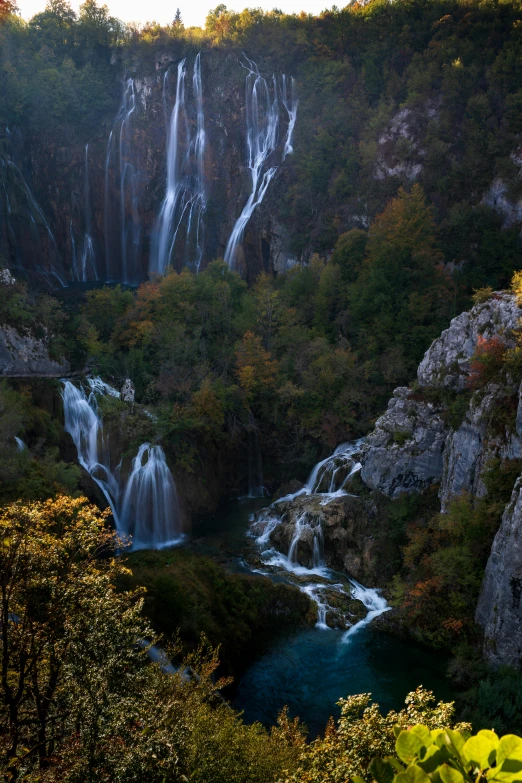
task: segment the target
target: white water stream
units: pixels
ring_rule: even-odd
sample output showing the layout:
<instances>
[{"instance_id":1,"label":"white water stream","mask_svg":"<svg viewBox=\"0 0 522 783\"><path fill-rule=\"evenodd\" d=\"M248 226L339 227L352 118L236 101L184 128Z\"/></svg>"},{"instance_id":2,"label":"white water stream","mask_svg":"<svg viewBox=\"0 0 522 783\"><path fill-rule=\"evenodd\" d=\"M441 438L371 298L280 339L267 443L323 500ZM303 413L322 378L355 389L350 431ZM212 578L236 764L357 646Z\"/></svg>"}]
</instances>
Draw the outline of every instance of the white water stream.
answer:
<instances>
[{"instance_id":1,"label":"white water stream","mask_svg":"<svg viewBox=\"0 0 522 783\"><path fill-rule=\"evenodd\" d=\"M246 202L234 225L225 250L224 259L233 270L240 266L240 251L246 226L256 208L260 205L277 170L288 154L293 152L292 139L296 121L298 104L296 94L295 81L291 78L289 90L286 75L282 75L282 83L280 89L275 74L267 81L261 74L256 63L243 55L243 61L239 62L247 71L245 90L246 96L246 125L247 167L250 173L250 192ZM286 111L287 126L283 144L283 150L278 159L276 154L281 144L281 127L280 101Z\"/></svg>"},{"instance_id":2,"label":"white water stream","mask_svg":"<svg viewBox=\"0 0 522 783\"><path fill-rule=\"evenodd\" d=\"M157 549L179 544L184 538L181 529L181 520L176 488L162 448L158 445L143 443L132 463L128 477L123 476L121 459L115 466L111 459L109 436L105 431L98 404L98 397L107 395L119 398L119 392L98 378L89 378L87 390L64 379L62 393L64 408L65 430L70 433L78 453L78 460L100 488L111 508L117 531L125 537L132 537L132 549L150 548Z\"/></svg>"},{"instance_id":3,"label":"white water stream","mask_svg":"<svg viewBox=\"0 0 522 783\"><path fill-rule=\"evenodd\" d=\"M149 270L151 274L165 274L168 266L177 260L199 272L203 251L203 218L206 208L206 194L204 166L206 141L201 68L201 52L195 58L192 74L192 93L187 96L187 75L186 58L177 65L175 100L167 127L166 170L166 190L154 233ZM167 104L170 70L166 70L163 82L163 98L165 115L167 119ZM195 122L191 120L191 109L195 116Z\"/></svg>"},{"instance_id":4,"label":"white water stream","mask_svg":"<svg viewBox=\"0 0 522 783\"><path fill-rule=\"evenodd\" d=\"M314 496L323 505L348 494L345 486L350 478L361 469L361 464L357 459L363 440L340 445L333 454L315 465L304 487L297 492L284 496L259 513L252 526L254 530L260 531L256 538L266 570L262 572L268 575L285 571L300 589L314 601L317 607L317 617L316 628L327 629L327 615L330 610L327 593L336 593L360 601L368 611L364 618L350 625L351 619L345 615L345 623L351 626L342 634L341 641L347 643L352 635L390 608L385 600L376 589L365 587L351 577L344 577L326 566L324 559L324 539L322 527L314 515L304 508L297 517L287 553L278 551L274 546L270 546L273 533L283 521L283 514L277 506L282 503L291 503L302 496ZM304 566L300 561L299 544L305 539L312 544L312 556Z\"/></svg>"}]
</instances>

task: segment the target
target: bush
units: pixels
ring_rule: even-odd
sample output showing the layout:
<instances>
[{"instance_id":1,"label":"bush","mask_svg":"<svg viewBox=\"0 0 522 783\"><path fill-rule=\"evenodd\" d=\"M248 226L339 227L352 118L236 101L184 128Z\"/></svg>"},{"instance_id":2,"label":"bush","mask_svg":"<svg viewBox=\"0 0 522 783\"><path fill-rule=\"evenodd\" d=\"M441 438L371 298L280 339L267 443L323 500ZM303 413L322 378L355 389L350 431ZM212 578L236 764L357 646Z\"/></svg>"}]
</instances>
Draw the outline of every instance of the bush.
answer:
<instances>
[{"instance_id":1,"label":"bush","mask_svg":"<svg viewBox=\"0 0 522 783\"><path fill-rule=\"evenodd\" d=\"M369 770L377 783L428 783L432 782L453 783L470 783L482 780L495 780L507 783L520 780L522 773L522 739L512 734L499 738L492 730L482 730L472 737L468 731L445 729L430 730L426 725L416 725L402 730L396 726L397 739L395 745L395 750L400 762L396 758L376 759L371 762ZM355 783L363 779L354 778Z\"/></svg>"}]
</instances>

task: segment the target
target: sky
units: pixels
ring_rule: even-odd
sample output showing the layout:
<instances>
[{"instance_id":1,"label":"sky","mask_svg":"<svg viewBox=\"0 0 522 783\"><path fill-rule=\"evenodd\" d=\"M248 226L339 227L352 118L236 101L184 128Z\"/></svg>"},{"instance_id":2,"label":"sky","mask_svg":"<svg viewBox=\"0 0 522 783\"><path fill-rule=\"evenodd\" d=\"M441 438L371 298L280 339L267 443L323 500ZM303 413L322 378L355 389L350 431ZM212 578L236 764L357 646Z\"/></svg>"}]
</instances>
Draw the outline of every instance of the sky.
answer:
<instances>
[{"instance_id":1,"label":"sky","mask_svg":"<svg viewBox=\"0 0 522 783\"><path fill-rule=\"evenodd\" d=\"M185 26L203 26L208 11L219 4L221 0L191 0L187 4L186 0L174 0L170 3L166 0L114 0L105 0L111 14L126 22L134 21L142 23L154 20L162 24L166 24L172 21L178 4ZM316 14L333 4L322 0L244 0L229 2L224 3L232 10L240 11L245 7L260 7L267 11L276 7L287 13L298 13L302 11ZM44 9L46 0L17 0L17 5L22 16L27 19ZM82 0L72 0L72 6L77 10Z\"/></svg>"}]
</instances>

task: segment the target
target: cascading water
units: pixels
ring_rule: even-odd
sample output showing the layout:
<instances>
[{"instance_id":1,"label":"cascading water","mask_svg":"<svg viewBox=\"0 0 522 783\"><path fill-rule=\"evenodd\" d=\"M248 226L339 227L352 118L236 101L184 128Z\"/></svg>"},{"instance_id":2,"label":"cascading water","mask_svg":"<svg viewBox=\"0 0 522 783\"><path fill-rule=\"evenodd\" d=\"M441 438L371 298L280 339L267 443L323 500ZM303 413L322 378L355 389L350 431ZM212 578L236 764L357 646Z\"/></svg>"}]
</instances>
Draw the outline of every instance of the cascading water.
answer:
<instances>
[{"instance_id":1,"label":"cascading water","mask_svg":"<svg viewBox=\"0 0 522 783\"><path fill-rule=\"evenodd\" d=\"M366 617L352 624L348 617L343 618L348 627L341 640L346 643L355 632L366 625L389 608L385 599L374 589L365 587L349 577L343 577L343 581L339 583L339 574L326 567L324 560L324 535L320 520L314 510L314 502L323 505L348 494L344 488L350 478L362 468L357 459L363 440L342 444L332 455L316 464L302 490L279 499L253 519L252 529L258 531L256 541L262 551L262 558L268 570L266 574L283 571L298 579L297 586L315 602L317 607L317 628L327 629L327 616L330 609L329 596L354 598L362 603L367 610ZM281 503L292 504L297 498L310 496L310 502L297 513L287 555L272 547L268 548L273 534L288 514L288 505L281 512L278 507ZM301 565L304 551L308 564Z\"/></svg>"},{"instance_id":2,"label":"cascading water","mask_svg":"<svg viewBox=\"0 0 522 783\"><path fill-rule=\"evenodd\" d=\"M298 104L295 81L293 77L290 78L290 88L288 88L288 81L286 75L282 73L282 81L281 100L288 114L288 125L287 132L283 154L283 161L287 155L293 153L292 139L297 117L297 112Z\"/></svg>"},{"instance_id":3,"label":"cascading water","mask_svg":"<svg viewBox=\"0 0 522 783\"><path fill-rule=\"evenodd\" d=\"M199 52L194 61L192 80L192 96L196 122L191 117L191 106L186 103L186 81L187 71L185 58L178 64L177 71L175 101L167 128L167 171L165 195L156 226L149 268L150 274L165 274L168 266L178 260L199 272L203 251L203 219L206 207L205 178L204 170L206 138L205 131L201 69L201 55ZM168 69L164 76L163 89L164 111L167 118L167 95L170 73Z\"/></svg>"},{"instance_id":4,"label":"cascading water","mask_svg":"<svg viewBox=\"0 0 522 783\"><path fill-rule=\"evenodd\" d=\"M102 419L99 411L97 396L109 395L119 397L119 393L99 378L89 378L88 382L89 392L69 381L63 381L62 397L64 405L65 431L69 432L77 449L79 462L87 470L104 494L111 508L118 532L126 537L132 536L132 549L149 548L161 548L178 544L183 538L181 532L180 513L175 484L161 447L144 443L139 448L126 483L122 477L121 464L112 467L108 439L104 432Z\"/></svg>"},{"instance_id":5,"label":"cascading water","mask_svg":"<svg viewBox=\"0 0 522 783\"><path fill-rule=\"evenodd\" d=\"M69 381L63 381L62 397L64 408L65 429L71 436L76 447L80 464L87 470L102 491L110 506L117 526L118 526L118 511L119 493L118 470L111 467L108 445L104 436L101 416L99 414L96 392L100 393L100 379L89 379L89 394L82 387L78 387ZM105 384L106 389L111 388L111 393L119 396L115 390Z\"/></svg>"},{"instance_id":6,"label":"cascading water","mask_svg":"<svg viewBox=\"0 0 522 783\"><path fill-rule=\"evenodd\" d=\"M334 453L314 466L303 488L294 493L286 495L278 499L276 503L292 501L298 497L305 495L322 495L321 504L326 504L335 498L348 494L344 488L350 478L361 469L361 463L353 457L360 451L363 439L356 441L342 444L335 449Z\"/></svg>"},{"instance_id":7,"label":"cascading water","mask_svg":"<svg viewBox=\"0 0 522 783\"><path fill-rule=\"evenodd\" d=\"M132 468L124 493L120 517L120 526L126 534L132 536L133 549L150 548L157 549L178 544L182 538L180 527L180 514L176 488L163 451L160 446L152 446L147 442L139 447L138 453L133 461Z\"/></svg>"},{"instance_id":8,"label":"cascading water","mask_svg":"<svg viewBox=\"0 0 522 783\"><path fill-rule=\"evenodd\" d=\"M70 225L70 232L73 260L73 279L79 282L85 282L99 279L96 265L96 261L92 231L90 192L89 161L89 146L87 143L85 147L84 164L84 233L83 240L79 248L77 247L73 228L72 219Z\"/></svg>"},{"instance_id":9,"label":"cascading water","mask_svg":"<svg viewBox=\"0 0 522 783\"><path fill-rule=\"evenodd\" d=\"M249 197L234 225L225 250L224 260L234 269L240 266L240 251L245 229L255 209L263 200L277 169L275 154L280 144L280 113L278 83L274 74L270 83L260 74L257 64L243 55L244 61L239 63L247 70L246 83L247 166L250 172L251 184ZM282 75L281 101L286 111L288 123L280 163L294 150L291 143L297 115L297 100L294 79L291 80L291 88L289 96L286 76Z\"/></svg>"},{"instance_id":10,"label":"cascading water","mask_svg":"<svg viewBox=\"0 0 522 783\"><path fill-rule=\"evenodd\" d=\"M141 228L138 207L140 174L139 169L139 158L133 138L132 118L136 110L136 96L133 78L125 79L121 105L108 139L105 166L104 227L105 234L106 276L108 280L117 280L132 285L138 284L140 277ZM118 193L111 192L110 171L112 165L117 167ZM119 211L113 210L112 203L119 203Z\"/></svg>"}]
</instances>

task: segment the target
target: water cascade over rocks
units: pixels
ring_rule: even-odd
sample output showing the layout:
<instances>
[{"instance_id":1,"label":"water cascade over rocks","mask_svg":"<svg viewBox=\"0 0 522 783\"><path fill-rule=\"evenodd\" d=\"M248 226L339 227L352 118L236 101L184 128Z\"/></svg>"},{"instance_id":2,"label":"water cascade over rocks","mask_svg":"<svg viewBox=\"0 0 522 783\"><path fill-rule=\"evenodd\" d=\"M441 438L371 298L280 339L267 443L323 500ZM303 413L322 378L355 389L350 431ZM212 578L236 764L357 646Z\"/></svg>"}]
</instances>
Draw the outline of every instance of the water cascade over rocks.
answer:
<instances>
[{"instance_id":1,"label":"water cascade over rocks","mask_svg":"<svg viewBox=\"0 0 522 783\"><path fill-rule=\"evenodd\" d=\"M192 107L186 99L186 85L187 77L186 58L177 65L176 91L175 100L167 127L166 191L154 233L149 272L164 275L168 266L176 259L181 259L183 263L199 271L203 250L204 216L206 205L204 166L206 138L205 134L201 69L201 52L195 58L192 75ZM163 84L163 98L165 117L167 119L167 103L170 78L170 68L165 73ZM195 114L195 122L191 120L191 109Z\"/></svg>"},{"instance_id":2,"label":"water cascade over rocks","mask_svg":"<svg viewBox=\"0 0 522 783\"><path fill-rule=\"evenodd\" d=\"M289 91L286 76L282 75L282 86L280 90L275 74L269 82L261 75L257 65L243 54L242 66L247 70L246 83L247 165L251 178L250 194L233 228L226 247L224 259L232 269L240 268L241 246L245 229L255 209L263 200L280 163L293 151L292 139L297 113L297 101L294 79L291 80ZM288 121L282 154L278 163L275 158L280 141L280 99L286 111Z\"/></svg>"},{"instance_id":3,"label":"water cascade over rocks","mask_svg":"<svg viewBox=\"0 0 522 783\"><path fill-rule=\"evenodd\" d=\"M254 536L260 549L263 566L261 572L268 575L283 574L311 598L317 606L317 628L335 627L344 630L342 641L347 642L351 636L389 608L385 599L374 589L365 587L354 579L327 567L324 558L324 536L321 523L314 511L314 504L325 505L350 494L346 488L350 480L361 468L359 457L363 440L340 445L331 456L315 465L305 485L301 490L278 499L272 505L256 514L251 521L250 534ZM274 543L274 534L287 518L289 507L299 504L287 553L280 551Z\"/></svg>"},{"instance_id":4,"label":"water cascade over rocks","mask_svg":"<svg viewBox=\"0 0 522 783\"><path fill-rule=\"evenodd\" d=\"M149 548L162 548L180 543L183 539L180 521L180 512L175 484L161 446L145 443L141 445L134 459L127 479L123 476L121 460L117 465L111 464L109 444L98 405L98 397L108 395L120 398L120 393L99 378L88 378L88 390L69 381L63 381L62 395L64 406L65 430L70 434L77 449L79 463L85 468L102 491L111 508L118 532L125 536L132 536L132 549Z\"/></svg>"}]
</instances>

